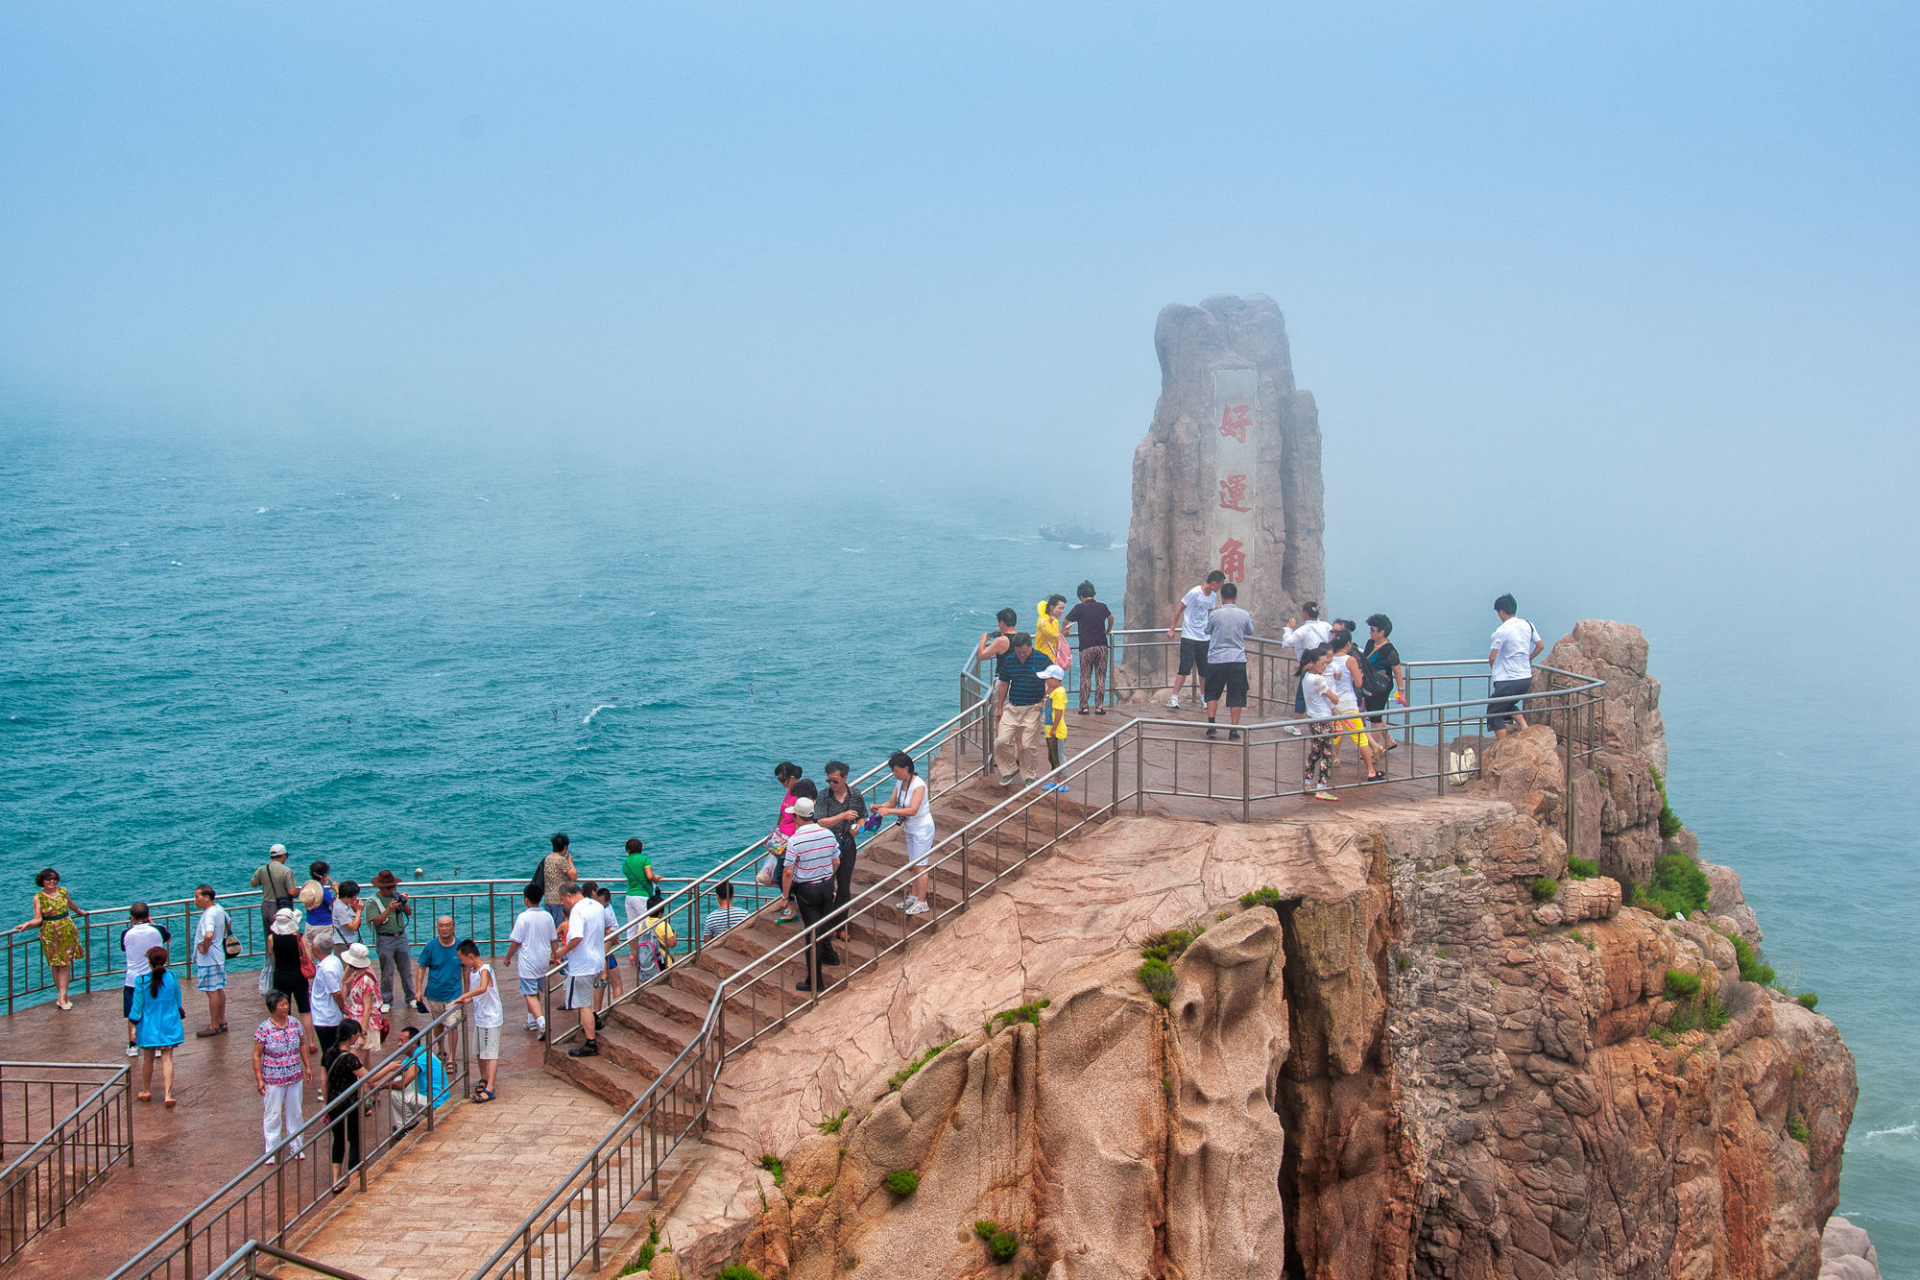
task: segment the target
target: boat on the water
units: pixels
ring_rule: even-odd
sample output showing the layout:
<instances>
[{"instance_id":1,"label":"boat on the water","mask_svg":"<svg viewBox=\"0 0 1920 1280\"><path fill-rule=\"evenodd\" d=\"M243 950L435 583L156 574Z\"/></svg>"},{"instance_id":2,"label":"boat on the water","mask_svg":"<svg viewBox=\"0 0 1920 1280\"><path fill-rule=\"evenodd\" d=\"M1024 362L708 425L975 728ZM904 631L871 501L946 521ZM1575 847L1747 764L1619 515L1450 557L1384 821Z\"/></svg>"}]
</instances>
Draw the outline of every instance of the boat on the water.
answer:
<instances>
[{"instance_id":1,"label":"boat on the water","mask_svg":"<svg viewBox=\"0 0 1920 1280\"><path fill-rule=\"evenodd\" d=\"M1093 530L1076 523L1043 525L1038 530L1043 539L1075 546L1090 546L1104 548L1111 546L1113 538L1107 533Z\"/></svg>"}]
</instances>

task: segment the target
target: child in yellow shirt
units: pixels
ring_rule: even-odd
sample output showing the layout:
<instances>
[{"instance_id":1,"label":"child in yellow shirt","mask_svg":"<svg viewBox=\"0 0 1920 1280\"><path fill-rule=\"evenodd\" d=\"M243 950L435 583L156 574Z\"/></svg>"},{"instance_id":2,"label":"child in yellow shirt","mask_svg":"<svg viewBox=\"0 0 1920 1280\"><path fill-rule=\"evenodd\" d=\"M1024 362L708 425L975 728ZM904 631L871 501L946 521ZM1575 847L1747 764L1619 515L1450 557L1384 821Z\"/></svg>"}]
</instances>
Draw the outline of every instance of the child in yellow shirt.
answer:
<instances>
[{"instance_id":1,"label":"child in yellow shirt","mask_svg":"<svg viewBox=\"0 0 1920 1280\"><path fill-rule=\"evenodd\" d=\"M1063 765L1063 744L1067 734L1066 710L1068 694L1064 684L1066 673L1058 664L1047 667L1041 674L1046 690L1042 713L1043 733L1047 747L1050 769L1058 771ZM1045 783L1042 790L1067 793L1071 789L1062 779Z\"/></svg>"}]
</instances>

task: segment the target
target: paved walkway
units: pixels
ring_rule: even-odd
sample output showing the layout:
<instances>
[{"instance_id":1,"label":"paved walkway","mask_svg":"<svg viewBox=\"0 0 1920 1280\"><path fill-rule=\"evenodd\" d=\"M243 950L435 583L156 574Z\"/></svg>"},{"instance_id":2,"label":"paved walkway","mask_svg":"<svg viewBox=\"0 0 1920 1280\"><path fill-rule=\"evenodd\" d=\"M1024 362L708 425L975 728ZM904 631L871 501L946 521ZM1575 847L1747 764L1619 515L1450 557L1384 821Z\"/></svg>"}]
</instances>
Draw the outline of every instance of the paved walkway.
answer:
<instances>
[{"instance_id":1,"label":"paved walkway","mask_svg":"<svg viewBox=\"0 0 1920 1280\"><path fill-rule=\"evenodd\" d=\"M296 1246L298 1252L374 1280L438 1279L471 1273L567 1175L619 1117L613 1107L534 1067L501 1074L496 1103L459 1106L431 1133L415 1143L313 1235ZM509 1041L519 1035L517 1027L507 1027Z\"/></svg>"}]
</instances>

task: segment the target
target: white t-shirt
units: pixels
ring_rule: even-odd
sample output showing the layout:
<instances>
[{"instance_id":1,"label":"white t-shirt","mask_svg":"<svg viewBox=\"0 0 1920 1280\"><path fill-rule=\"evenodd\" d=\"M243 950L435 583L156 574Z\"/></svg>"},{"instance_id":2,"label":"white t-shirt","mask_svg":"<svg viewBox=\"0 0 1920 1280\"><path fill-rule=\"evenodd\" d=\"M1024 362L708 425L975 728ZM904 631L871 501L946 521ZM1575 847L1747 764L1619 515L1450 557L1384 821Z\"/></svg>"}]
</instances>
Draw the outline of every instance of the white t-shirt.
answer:
<instances>
[{"instance_id":1,"label":"white t-shirt","mask_svg":"<svg viewBox=\"0 0 1920 1280\"><path fill-rule=\"evenodd\" d=\"M1358 658L1350 652L1334 655L1328 659L1324 672L1325 678L1333 690L1332 699L1336 712L1355 712L1359 710L1349 659L1357 663Z\"/></svg>"},{"instance_id":2,"label":"white t-shirt","mask_svg":"<svg viewBox=\"0 0 1920 1280\"><path fill-rule=\"evenodd\" d=\"M1531 655L1538 636L1531 624L1520 618L1514 617L1502 622L1492 634L1492 649L1496 655L1491 671L1491 679L1495 681L1520 680L1530 679L1532 674Z\"/></svg>"},{"instance_id":3,"label":"white t-shirt","mask_svg":"<svg viewBox=\"0 0 1920 1280\"><path fill-rule=\"evenodd\" d=\"M1293 651L1297 659L1313 648L1325 645L1331 640L1332 628L1329 622L1319 619L1309 619L1296 628L1283 630L1282 644Z\"/></svg>"},{"instance_id":4,"label":"white t-shirt","mask_svg":"<svg viewBox=\"0 0 1920 1280\"><path fill-rule=\"evenodd\" d=\"M315 975L310 982L310 999L311 1017L315 1026L339 1026L343 1016L336 999L344 983L344 962L337 956L329 956L317 964Z\"/></svg>"},{"instance_id":5,"label":"white t-shirt","mask_svg":"<svg viewBox=\"0 0 1920 1280\"><path fill-rule=\"evenodd\" d=\"M1303 692L1308 716L1315 718L1331 716L1334 712L1333 702L1336 692L1335 684L1324 675L1310 672L1303 677Z\"/></svg>"},{"instance_id":6,"label":"white t-shirt","mask_svg":"<svg viewBox=\"0 0 1920 1280\"><path fill-rule=\"evenodd\" d=\"M519 944L520 950L516 958L517 971L520 978L528 980L538 980L552 967L552 948L557 935L557 927L551 915L542 906L524 910L516 920L510 935L510 942Z\"/></svg>"},{"instance_id":7,"label":"white t-shirt","mask_svg":"<svg viewBox=\"0 0 1920 1280\"><path fill-rule=\"evenodd\" d=\"M496 977L487 991L472 1000L475 1026L481 1028L500 1027L504 1021L498 981ZM479 968L466 973L466 990L473 991L479 984L479 974L484 972L492 977L491 965L483 962Z\"/></svg>"},{"instance_id":8,"label":"white t-shirt","mask_svg":"<svg viewBox=\"0 0 1920 1280\"><path fill-rule=\"evenodd\" d=\"M166 946L166 941L161 931L150 923L132 924L123 934L122 941L125 964L124 986L129 988L135 985L138 978L150 975L152 971L147 959L147 951L153 947Z\"/></svg>"},{"instance_id":9,"label":"white t-shirt","mask_svg":"<svg viewBox=\"0 0 1920 1280\"><path fill-rule=\"evenodd\" d=\"M576 937L581 940L566 956L566 972L570 977L597 976L605 969L606 912L597 901L584 897L570 910L567 939L570 944Z\"/></svg>"},{"instance_id":10,"label":"white t-shirt","mask_svg":"<svg viewBox=\"0 0 1920 1280\"><path fill-rule=\"evenodd\" d=\"M1182 600L1184 608L1181 625L1181 636L1190 640L1204 640L1209 638L1211 613L1218 603L1218 597L1206 591L1204 585L1198 585L1185 594Z\"/></svg>"},{"instance_id":11,"label":"white t-shirt","mask_svg":"<svg viewBox=\"0 0 1920 1280\"><path fill-rule=\"evenodd\" d=\"M191 944L190 964L195 967L224 970L226 962L224 941L228 928L228 914L217 901L201 914L196 924ZM203 952L201 943L211 934L211 942Z\"/></svg>"},{"instance_id":12,"label":"white t-shirt","mask_svg":"<svg viewBox=\"0 0 1920 1280\"><path fill-rule=\"evenodd\" d=\"M935 825L925 780L917 777L909 784L897 783L892 804L896 807L912 807L913 811L904 821L905 831L916 836L932 836Z\"/></svg>"}]
</instances>

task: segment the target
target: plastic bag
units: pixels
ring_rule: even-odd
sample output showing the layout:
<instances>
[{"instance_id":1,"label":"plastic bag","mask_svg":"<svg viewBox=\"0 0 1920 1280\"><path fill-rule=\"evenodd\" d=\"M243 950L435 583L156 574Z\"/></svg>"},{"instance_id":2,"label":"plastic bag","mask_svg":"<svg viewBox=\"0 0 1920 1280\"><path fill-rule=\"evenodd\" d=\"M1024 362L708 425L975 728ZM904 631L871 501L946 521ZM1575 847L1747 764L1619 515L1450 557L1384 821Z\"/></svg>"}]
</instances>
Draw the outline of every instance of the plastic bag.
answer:
<instances>
[{"instance_id":1,"label":"plastic bag","mask_svg":"<svg viewBox=\"0 0 1920 1280\"><path fill-rule=\"evenodd\" d=\"M761 886L772 886L775 882L775 877L779 869L779 860L776 855L769 854L762 861L756 874L756 883Z\"/></svg>"}]
</instances>

